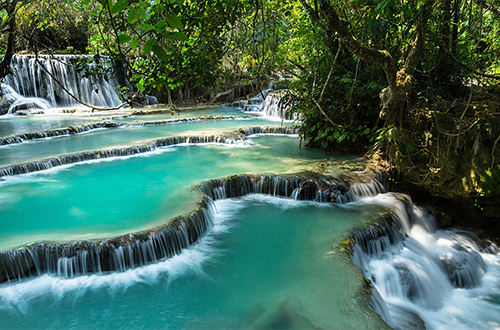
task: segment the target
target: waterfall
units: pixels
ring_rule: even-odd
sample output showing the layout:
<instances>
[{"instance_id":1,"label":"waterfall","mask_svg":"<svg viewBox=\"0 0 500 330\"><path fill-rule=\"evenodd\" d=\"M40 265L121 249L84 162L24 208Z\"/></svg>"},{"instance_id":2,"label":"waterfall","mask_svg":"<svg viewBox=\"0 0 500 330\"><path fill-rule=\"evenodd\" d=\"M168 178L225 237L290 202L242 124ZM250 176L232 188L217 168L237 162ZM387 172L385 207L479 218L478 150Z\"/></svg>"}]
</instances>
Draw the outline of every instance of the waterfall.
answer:
<instances>
[{"instance_id":1,"label":"waterfall","mask_svg":"<svg viewBox=\"0 0 500 330\"><path fill-rule=\"evenodd\" d=\"M297 120L297 113L292 113L293 102L283 102L283 92L270 90L263 91L264 98L260 94L253 98L249 99L243 107L243 111L259 112L269 117L278 118L282 120Z\"/></svg>"},{"instance_id":2,"label":"waterfall","mask_svg":"<svg viewBox=\"0 0 500 330\"><path fill-rule=\"evenodd\" d=\"M291 110L292 106L283 102L283 97L282 93L276 92L271 92L267 94L267 95L262 105L262 112L266 115L272 117L280 118L285 120L296 119L296 114L292 113Z\"/></svg>"},{"instance_id":3,"label":"waterfall","mask_svg":"<svg viewBox=\"0 0 500 330\"><path fill-rule=\"evenodd\" d=\"M35 97L24 97L20 95L10 86L2 83L0 86L0 115L6 114L6 113L10 114L18 112L30 110L30 113L34 114L38 113L42 113L50 107L49 102L44 99L39 98Z\"/></svg>"},{"instance_id":4,"label":"waterfall","mask_svg":"<svg viewBox=\"0 0 500 330\"><path fill-rule=\"evenodd\" d=\"M67 278L88 274L124 271L172 257L198 241L212 226L214 200L242 196L255 193L321 202L354 203L377 206L384 210L377 224L364 227L356 230L351 241L350 252L351 261L362 269L371 287L369 306L378 313L391 327L399 329L450 328L483 328L487 325L494 327L499 325L500 306L497 301L500 294L497 279L500 272L500 259L498 247L493 244L483 250L463 232L437 229L432 216L413 204L407 195L382 192L383 187L377 182L354 184L348 189L343 181L335 179L313 179L300 176L284 177L269 175L246 174L205 181L199 188L204 195L197 208L191 213L174 219L165 225L144 231L127 234L104 240L93 240L58 243L43 242L0 253L0 283L16 281L45 274Z\"/></svg>"},{"instance_id":5,"label":"waterfall","mask_svg":"<svg viewBox=\"0 0 500 330\"><path fill-rule=\"evenodd\" d=\"M249 136L257 134L270 134L291 135L298 134L298 129L293 127L273 126L256 126L252 127L240 128L239 131L242 134L248 137Z\"/></svg>"},{"instance_id":6,"label":"waterfall","mask_svg":"<svg viewBox=\"0 0 500 330\"><path fill-rule=\"evenodd\" d=\"M250 144L251 142L245 141L243 135L240 139L235 139L223 136L213 135L203 135L199 136L180 136L157 139L143 145L119 148L115 148L92 151L88 151L58 156L39 161L30 162L12 165L6 167L0 168L0 177L31 173L50 169L59 166L78 163L86 161L119 157L131 156L155 151L159 148L175 145L182 144L216 143L227 144Z\"/></svg>"},{"instance_id":7,"label":"waterfall","mask_svg":"<svg viewBox=\"0 0 500 330\"><path fill-rule=\"evenodd\" d=\"M172 257L199 240L212 225L214 213L214 200L241 196L254 193L285 197L295 196L299 199L308 200L316 200L318 190L324 191L323 197L328 196L329 201L335 200L340 192L338 186L344 185L340 180L320 181L297 177L287 178L269 175L239 175L221 179L205 181L199 188L204 195L196 209L189 214L175 218L165 225L144 231L127 234L103 240L83 241L56 243L43 242L0 253L0 283L17 281L35 276L46 274L69 278L81 275L114 271L124 271Z\"/></svg>"},{"instance_id":8,"label":"waterfall","mask_svg":"<svg viewBox=\"0 0 500 330\"><path fill-rule=\"evenodd\" d=\"M110 107L122 104L115 89L119 84L115 74L93 74L92 71L97 69L97 64L93 61L83 69L79 69L76 63L80 60L87 60L91 57L78 55L38 55L39 64L35 55L16 55L12 58L11 65L13 73L7 76L2 87L2 100L0 104L0 115L6 113L13 114L23 110L38 109L42 111L49 108L75 106L81 105L68 95L52 77L63 83L65 88L82 101L93 106ZM111 59L105 58L100 58L100 62L107 70L112 67Z\"/></svg>"},{"instance_id":9,"label":"waterfall","mask_svg":"<svg viewBox=\"0 0 500 330\"><path fill-rule=\"evenodd\" d=\"M253 118L253 115L243 115L241 116L202 116L150 121L134 121L130 123L118 122L98 122L76 126L70 126L63 128L52 129L39 132L26 133L8 136L0 139L0 146L22 143L22 142L39 139L48 138L78 134L88 132L92 130L108 128L130 127L163 125L187 122L206 120L236 120ZM285 131L277 127L276 132ZM264 127L262 130L266 130Z\"/></svg>"},{"instance_id":10,"label":"waterfall","mask_svg":"<svg viewBox=\"0 0 500 330\"><path fill-rule=\"evenodd\" d=\"M387 193L366 200L383 205L391 210L385 217L385 223L359 229L354 233L351 256L351 261L362 269L372 288L370 307L380 314L385 321L392 327L400 329L440 328L468 324L465 328L476 328L485 324L478 321L480 317L466 310L471 306L462 306L459 301L455 306L452 298L478 300L483 313L492 315L482 317L496 322L494 315L500 313L500 305L488 301L496 299L487 295L495 295L494 291L499 289L483 287L483 280L488 268L485 259L488 253L495 255L493 265L499 269L500 260L496 246L492 245L483 251L466 233L452 230L438 230L434 218L422 209L414 205L408 196L391 193ZM374 196L373 188L353 186L350 192L341 196L340 200L346 196L360 201L363 196Z\"/></svg>"},{"instance_id":11,"label":"waterfall","mask_svg":"<svg viewBox=\"0 0 500 330\"><path fill-rule=\"evenodd\" d=\"M136 155L155 151L159 148L175 145L184 144L216 143L225 144L253 145L253 142L246 140L247 134L265 133L280 134L295 134L295 129L284 127L264 126L266 127L253 127L241 129L231 136L219 135L179 136L156 139L144 145L88 151L62 155L38 161L16 164L0 168L0 177L31 173L51 169L55 167L87 161L117 157L123 157ZM64 135L75 134L93 129L115 127L123 127L118 123L107 123L105 122L54 130L39 133L29 133L6 138L7 139L0 139L0 145L17 143L30 139ZM123 124L124 125L136 125L139 123ZM156 121L148 124L161 124Z\"/></svg>"}]
</instances>

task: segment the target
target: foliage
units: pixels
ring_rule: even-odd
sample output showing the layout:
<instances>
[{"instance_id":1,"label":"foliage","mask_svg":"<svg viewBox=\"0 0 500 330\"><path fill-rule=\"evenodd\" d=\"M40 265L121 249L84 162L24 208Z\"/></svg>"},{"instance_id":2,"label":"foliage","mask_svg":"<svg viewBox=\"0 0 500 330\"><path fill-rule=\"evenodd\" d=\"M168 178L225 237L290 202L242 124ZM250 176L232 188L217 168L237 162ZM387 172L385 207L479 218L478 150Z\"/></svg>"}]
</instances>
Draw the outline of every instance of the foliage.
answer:
<instances>
[{"instance_id":1,"label":"foliage","mask_svg":"<svg viewBox=\"0 0 500 330\"><path fill-rule=\"evenodd\" d=\"M91 31L90 23L78 2L51 0L35 1L20 4L17 13L18 18L17 22L20 38L17 47L30 52L41 52L45 53L53 51L58 52L62 50L67 52L76 53L84 53L86 50Z\"/></svg>"},{"instance_id":2,"label":"foliage","mask_svg":"<svg viewBox=\"0 0 500 330\"><path fill-rule=\"evenodd\" d=\"M484 175L480 177L481 183L481 187L484 195L491 196L500 196L500 185L498 184L500 181L500 165L496 165L496 166L492 168L488 168Z\"/></svg>"},{"instance_id":3,"label":"foliage","mask_svg":"<svg viewBox=\"0 0 500 330\"><path fill-rule=\"evenodd\" d=\"M410 134L401 135L406 139L403 148L399 148L397 139L390 139L388 133L398 131L411 130L410 116L403 116L390 125L378 119L379 93L388 84L381 67L356 58L338 38L338 33L327 34L324 17L315 23L307 10L307 3L319 15L318 1L306 0L64 0L41 0L35 2L19 1L17 15L19 31L17 51L55 51L65 53L79 52L91 55L87 62L104 55L113 58L119 69L125 70L137 89L149 93L165 94L178 89L200 90L204 88L223 89L230 82L266 81L281 76L294 79L287 80L289 89L287 97L294 102L302 120L301 130L310 144L324 149L357 151L398 149L410 157L427 153ZM492 0L468 1L444 0L433 2L432 13L426 27L424 53L411 80L412 88L406 97L405 114L415 107L424 109L434 102L466 98L471 86L495 85L498 81L480 74L498 75L500 70L499 11ZM427 1L423 0L405 1L388 0L374 1L335 1L330 3L360 44L385 51L401 65L411 49L417 33L415 24ZM6 51L6 40L4 32L0 50ZM5 27L7 16L4 8L0 12Z\"/></svg>"}]
</instances>

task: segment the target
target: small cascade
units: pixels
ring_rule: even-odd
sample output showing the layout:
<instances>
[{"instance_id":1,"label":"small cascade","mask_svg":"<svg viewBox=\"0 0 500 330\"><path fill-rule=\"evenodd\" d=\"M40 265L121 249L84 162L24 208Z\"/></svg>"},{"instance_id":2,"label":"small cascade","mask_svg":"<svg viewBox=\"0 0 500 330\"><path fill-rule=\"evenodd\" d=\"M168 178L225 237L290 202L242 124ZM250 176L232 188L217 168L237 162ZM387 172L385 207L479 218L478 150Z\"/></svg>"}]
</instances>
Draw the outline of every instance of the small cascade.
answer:
<instances>
[{"instance_id":1,"label":"small cascade","mask_svg":"<svg viewBox=\"0 0 500 330\"><path fill-rule=\"evenodd\" d=\"M13 73L5 78L5 84L2 84L2 93L3 99L0 114L16 114L21 110L40 109L45 110L49 107L65 107L82 105L69 96L56 81L63 83L65 88L82 101L93 106L110 107L118 106L121 102L115 89L119 84L115 74L104 75L92 74L92 70L96 69L98 65L93 61L86 65L86 69L79 69L74 63L82 59L81 55L38 55L38 63L36 55L15 55L12 59L11 64ZM112 65L110 58L100 58L100 65L110 69ZM84 55L83 59L89 59Z\"/></svg>"},{"instance_id":2,"label":"small cascade","mask_svg":"<svg viewBox=\"0 0 500 330\"><path fill-rule=\"evenodd\" d=\"M391 327L399 329L432 328L439 327L433 314L450 312L448 299L460 290L479 288L487 268L481 251L477 244L464 233L448 230L438 230L434 218L413 204L407 195L387 193L370 200L392 210L382 218L381 224L358 229L353 235L354 242L351 248L351 261L362 269L366 277L372 284L372 293L370 305ZM364 196L373 196L376 188L372 185L353 185L348 193L341 195L338 201L360 200ZM498 253L494 247L487 247L487 252ZM500 307L493 304L491 308L498 311ZM463 295L469 291L460 291Z\"/></svg>"},{"instance_id":3,"label":"small cascade","mask_svg":"<svg viewBox=\"0 0 500 330\"><path fill-rule=\"evenodd\" d=\"M253 98L249 99L243 107L243 111L260 112L267 116L281 119L282 120L297 120L297 114L292 112L293 102L283 102L283 93L280 91L267 90L263 92L264 97L260 94Z\"/></svg>"},{"instance_id":4,"label":"small cascade","mask_svg":"<svg viewBox=\"0 0 500 330\"><path fill-rule=\"evenodd\" d=\"M172 257L199 240L202 235L211 227L213 216L213 202L205 196L196 210L188 215L182 216L173 220L167 225L149 230L135 233L128 234L101 241L80 241L65 243L36 243L23 248L0 253L0 283L16 281L44 274L49 274L66 278L82 275L115 271L123 271L156 262L159 260Z\"/></svg>"},{"instance_id":5,"label":"small cascade","mask_svg":"<svg viewBox=\"0 0 500 330\"><path fill-rule=\"evenodd\" d=\"M249 145L253 145L253 142L247 140L245 136L258 133L263 133L295 134L295 129L287 127L277 127L269 126L267 127L252 127L245 129L241 129L230 136L222 135L177 136L157 139L143 145L81 152L77 153L62 155L38 161L16 164L0 168L0 177L24 174L51 169L55 167L87 161L117 157L123 157L136 155L155 151L164 147L182 144L204 144L209 143ZM124 124L126 123L108 123L104 122L91 124L78 127L70 127L63 129L51 130L38 133L30 133L9 137L4 139L0 139L0 145L16 143L31 139L65 135L71 134L75 134L93 129L102 128L130 126L138 125L138 123ZM157 121L149 123L152 124L161 124ZM147 121L139 124L140 125L149 124Z\"/></svg>"},{"instance_id":6,"label":"small cascade","mask_svg":"<svg viewBox=\"0 0 500 330\"><path fill-rule=\"evenodd\" d=\"M283 98L281 93L277 92L271 92L267 94L267 95L262 106L262 112L267 116L280 118L286 120L296 119L296 113L291 112L292 105L287 103L283 102Z\"/></svg>"},{"instance_id":7,"label":"small cascade","mask_svg":"<svg viewBox=\"0 0 500 330\"><path fill-rule=\"evenodd\" d=\"M29 113L31 114L42 113L49 108L50 104L46 100L34 97L24 97L20 95L11 87L7 85L2 83L0 86L0 115L18 113L18 114Z\"/></svg>"},{"instance_id":8,"label":"small cascade","mask_svg":"<svg viewBox=\"0 0 500 330\"><path fill-rule=\"evenodd\" d=\"M371 196L372 197L385 192L385 188L377 179L373 179L370 183L356 183L351 186L349 190L346 194L341 195L337 201L337 203L342 204L355 201L361 199L359 198L367 197Z\"/></svg>"},{"instance_id":9,"label":"small cascade","mask_svg":"<svg viewBox=\"0 0 500 330\"><path fill-rule=\"evenodd\" d=\"M77 163L85 161L104 159L115 157L120 157L131 156L154 151L160 148L174 145L185 144L202 144L209 143L232 144L247 144L252 143L245 140L244 135L238 139L230 138L225 136L211 135L202 135L200 136L180 136L157 139L145 145L120 148L116 148L93 151L88 151L63 155L39 161L25 163L12 165L6 167L0 168L0 177L16 175L29 173L46 170L59 166Z\"/></svg>"},{"instance_id":10,"label":"small cascade","mask_svg":"<svg viewBox=\"0 0 500 330\"><path fill-rule=\"evenodd\" d=\"M255 116L249 115L245 115L241 116L202 116L151 121L135 121L130 123L116 122L99 122L77 126L70 126L63 128L53 129L40 132L36 132L14 135L2 138L0 138L0 146L22 143L22 142L39 139L78 134L87 132L93 130L107 128L132 127L141 126L151 126L171 124L195 121L208 120L235 120L252 118Z\"/></svg>"},{"instance_id":11,"label":"small cascade","mask_svg":"<svg viewBox=\"0 0 500 330\"><path fill-rule=\"evenodd\" d=\"M199 240L213 224L214 208L213 200L240 196L255 193L286 197L294 195L299 199L315 200L317 195L315 189L320 189L326 192L323 196L330 196L328 200L334 200L339 193L337 187L341 182L328 182L296 177L287 178L269 175L239 175L224 179L210 180L200 185L200 190L204 195L196 209L190 213L172 220L166 225L139 232L127 234L104 240L65 242L67 243L51 243L45 242L33 244L10 251L0 252L0 283L17 281L35 276L46 274L67 278L83 275L116 271L123 271L149 264L171 257L179 253Z\"/></svg>"},{"instance_id":12,"label":"small cascade","mask_svg":"<svg viewBox=\"0 0 500 330\"><path fill-rule=\"evenodd\" d=\"M249 136L257 134L276 134L291 135L298 134L298 129L293 127L273 126L256 126L252 127L240 128L239 131L242 134L248 137Z\"/></svg>"},{"instance_id":13,"label":"small cascade","mask_svg":"<svg viewBox=\"0 0 500 330\"><path fill-rule=\"evenodd\" d=\"M334 202L341 193L340 187L344 184L340 181L336 180L329 182L298 177L284 178L284 177L269 175L249 175L239 175L226 178L207 181L201 185L200 190L206 195L214 200L244 196L250 194L263 194L295 199L296 200L307 200L319 202Z\"/></svg>"},{"instance_id":14,"label":"small cascade","mask_svg":"<svg viewBox=\"0 0 500 330\"><path fill-rule=\"evenodd\" d=\"M14 135L2 138L0 138L0 146L22 143L23 142L38 139L49 138L61 136L71 135L78 134L98 129L122 127L127 124L122 123L108 122L98 122L89 124L77 126L70 126L63 128L53 129L40 132L36 132Z\"/></svg>"}]
</instances>

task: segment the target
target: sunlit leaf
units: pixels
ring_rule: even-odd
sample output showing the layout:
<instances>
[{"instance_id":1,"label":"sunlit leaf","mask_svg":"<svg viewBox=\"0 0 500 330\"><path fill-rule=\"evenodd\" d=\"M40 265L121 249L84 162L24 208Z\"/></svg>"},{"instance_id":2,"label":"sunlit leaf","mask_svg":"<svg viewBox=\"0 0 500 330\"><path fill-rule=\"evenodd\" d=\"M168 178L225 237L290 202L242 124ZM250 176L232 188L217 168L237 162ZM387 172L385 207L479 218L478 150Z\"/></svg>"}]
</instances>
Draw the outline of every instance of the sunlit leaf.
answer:
<instances>
[{"instance_id":1,"label":"sunlit leaf","mask_svg":"<svg viewBox=\"0 0 500 330\"><path fill-rule=\"evenodd\" d=\"M128 7L129 3L128 0L119 0L110 10L111 14L115 14L119 13Z\"/></svg>"},{"instance_id":2,"label":"sunlit leaf","mask_svg":"<svg viewBox=\"0 0 500 330\"><path fill-rule=\"evenodd\" d=\"M176 16L168 13L166 18L169 25L174 28L181 29L184 27L180 19Z\"/></svg>"}]
</instances>

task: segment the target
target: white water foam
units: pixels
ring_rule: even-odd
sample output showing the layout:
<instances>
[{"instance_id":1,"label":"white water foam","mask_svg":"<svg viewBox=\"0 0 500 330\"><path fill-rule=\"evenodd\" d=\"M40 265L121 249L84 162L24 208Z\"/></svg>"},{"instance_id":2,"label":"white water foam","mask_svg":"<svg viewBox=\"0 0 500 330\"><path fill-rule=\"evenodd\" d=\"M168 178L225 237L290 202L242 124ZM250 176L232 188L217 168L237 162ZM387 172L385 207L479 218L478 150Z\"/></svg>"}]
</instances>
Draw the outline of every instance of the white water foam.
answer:
<instances>
[{"instance_id":1,"label":"white water foam","mask_svg":"<svg viewBox=\"0 0 500 330\"><path fill-rule=\"evenodd\" d=\"M216 142L202 143L204 142L196 143L181 143L167 146L159 147L151 151L140 153L124 156L119 156L104 158L100 158L76 162L74 163L55 166L51 168L34 172L4 176L0 181L0 186L21 182L44 181L44 179L39 179L39 175L50 175L75 166L91 164L103 162L111 162L125 160L140 157L150 157L167 152L172 152L177 151L178 147L195 146L222 146L228 148L246 148L258 145L255 142L242 140L237 140L232 143L220 143Z\"/></svg>"},{"instance_id":2,"label":"white water foam","mask_svg":"<svg viewBox=\"0 0 500 330\"><path fill-rule=\"evenodd\" d=\"M255 133L257 134L252 134L247 136L247 138L251 138L265 136L281 136L285 137L298 138L299 136L299 134L291 134L273 133Z\"/></svg>"},{"instance_id":3,"label":"white water foam","mask_svg":"<svg viewBox=\"0 0 500 330\"><path fill-rule=\"evenodd\" d=\"M224 251L216 246L221 234L227 233L233 225L232 221L237 219L236 215L251 203L262 203L274 205L282 209L286 209L308 205L314 205L320 207L334 207L330 204L307 201L303 201L258 194L252 194L240 198L215 200L215 210L213 222L213 226L199 242L184 250L180 254L161 262L121 272L81 276L73 278L63 278L47 275L11 284L7 283L0 285L0 309L15 309L26 313L29 309L29 302L43 296L50 295L57 299L61 299L68 294L79 296L84 295L86 291L95 289L115 291L124 290L138 283L150 285L154 284L161 278L167 278L169 282L187 274L204 274L203 267L206 263L212 261Z\"/></svg>"},{"instance_id":4,"label":"white water foam","mask_svg":"<svg viewBox=\"0 0 500 330\"><path fill-rule=\"evenodd\" d=\"M370 205L380 205L391 208L407 236L401 245L381 250L372 256L364 255L358 260L359 255L354 257L384 301L390 316L386 321L393 327L402 329L413 328L419 321L412 315L418 315L428 329L500 329L500 255L482 253L477 245L463 233L450 230L436 230L431 217L417 207L411 206L411 221L406 213L398 196L388 193L360 199L353 203L345 204ZM445 269L445 262L451 262L453 271L461 272L464 280L459 280L465 287L453 285L450 278L450 270ZM484 260L485 270L480 265ZM479 282L475 285L469 284ZM464 264L459 263L465 260Z\"/></svg>"},{"instance_id":5,"label":"white water foam","mask_svg":"<svg viewBox=\"0 0 500 330\"><path fill-rule=\"evenodd\" d=\"M82 295L89 289L102 289L114 291L119 290L125 290L129 287L138 283L154 284L162 277L167 276L169 281L189 273L203 274L203 265L223 252L215 247L219 235L228 231L231 226L231 221L240 210L246 206L245 201L228 199L215 201L216 212L213 221L213 226L199 242L184 250L180 254L161 262L121 272L65 278L48 275L44 275L33 279L11 284L0 284L0 309L17 309L21 311L27 311L29 301L50 294L59 300L68 293Z\"/></svg>"}]
</instances>

